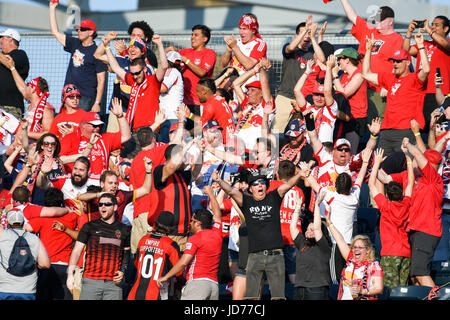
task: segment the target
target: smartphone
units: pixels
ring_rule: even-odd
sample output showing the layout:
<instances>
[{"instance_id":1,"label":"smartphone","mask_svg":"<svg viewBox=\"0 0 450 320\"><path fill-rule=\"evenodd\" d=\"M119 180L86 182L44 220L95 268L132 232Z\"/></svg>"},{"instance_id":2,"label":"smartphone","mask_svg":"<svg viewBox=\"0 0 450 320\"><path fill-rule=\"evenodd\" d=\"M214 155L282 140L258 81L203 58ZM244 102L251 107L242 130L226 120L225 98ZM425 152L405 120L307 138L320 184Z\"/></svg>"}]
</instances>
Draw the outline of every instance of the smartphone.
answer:
<instances>
[{"instance_id":1,"label":"smartphone","mask_svg":"<svg viewBox=\"0 0 450 320\"><path fill-rule=\"evenodd\" d=\"M424 28L424 25L425 21L423 20L419 20L415 21L416 23L416 28Z\"/></svg>"},{"instance_id":2,"label":"smartphone","mask_svg":"<svg viewBox=\"0 0 450 320\"><path fill-rule=\"evenodd\" d=\"M441 72L439 67L437 67L436 70L436 77L441 77Z\"/></svg>"}]
</instances>

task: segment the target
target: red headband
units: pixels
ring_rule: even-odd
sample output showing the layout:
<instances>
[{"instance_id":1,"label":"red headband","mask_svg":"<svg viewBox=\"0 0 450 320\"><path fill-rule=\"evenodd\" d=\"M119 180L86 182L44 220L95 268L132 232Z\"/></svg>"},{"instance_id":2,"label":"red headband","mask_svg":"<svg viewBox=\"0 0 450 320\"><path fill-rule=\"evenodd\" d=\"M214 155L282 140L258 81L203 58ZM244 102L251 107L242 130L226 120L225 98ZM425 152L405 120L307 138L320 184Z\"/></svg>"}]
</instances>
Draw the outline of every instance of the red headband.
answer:
<instances>
[{"instance_id":1,"label":"red headband","mask_svg":"<svg viewBox=\"0 0 450 320\"><path fill-rule=\"evenodd\" d=\"M256 35L258 38L262 38L261 37L259 33L259 25L256 19L253 17L249 15L243 15L240 20L239 23L239 27L244 27L249 29L256 33Z\"/></svg>"},{"instance_id":2,"label":"red headband","mask_svg":"<svg viewBox=\"0 0 450 320\"><path fill-rule=\"evenodd\" d=\"M39 90L38 82L40 78L41 77L36 77L38 78L35 78L29 82L28 81L28 85L29 85L34 88L35 92L37 93L39 97L41 97L43 93L42 93L40 89Z\"/></svg>"}]
</instances>

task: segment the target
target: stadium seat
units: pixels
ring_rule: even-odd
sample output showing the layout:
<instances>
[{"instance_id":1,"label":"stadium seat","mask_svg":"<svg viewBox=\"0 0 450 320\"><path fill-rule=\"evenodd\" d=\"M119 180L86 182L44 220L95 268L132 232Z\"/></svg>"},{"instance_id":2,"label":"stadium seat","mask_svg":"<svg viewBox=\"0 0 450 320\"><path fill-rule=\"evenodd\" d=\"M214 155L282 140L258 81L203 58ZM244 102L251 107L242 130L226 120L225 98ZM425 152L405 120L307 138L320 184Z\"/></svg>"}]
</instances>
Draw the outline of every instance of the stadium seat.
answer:
<instances>
[{"instance_id":1,"label":"stadium seat","mask_svg":"<svg viewBox=\"0 0 450 320\"><path fill-rule=\"evenodd\" d=\"M400 287L395 287L391 289L389 296L389 300L427 300L428 296L429 293L432 288L431 287L423 286L398 286Z\"/></svg>"},{"instance_id":2,"label":"stadium seat","mask_svg":"<svg viewBox=\"0 0 450 320\"><path fill-rule=\"evenodd\" d=\"M450 300L450 287L442 287L444 288L440 288L436 293L437 295L436 300Z\"/></svg>"},{"instance_id":3,"label":"stadium seat","mask_svg":"<svg viewBox=\"0 0 450 320\"><path fill-rule=\"evenodd\" d=\"M450 280L450 261L434 261L432 262L431 271L431 276L436 285L441 286L447 284Z\"/></svg>"}]
</instances>

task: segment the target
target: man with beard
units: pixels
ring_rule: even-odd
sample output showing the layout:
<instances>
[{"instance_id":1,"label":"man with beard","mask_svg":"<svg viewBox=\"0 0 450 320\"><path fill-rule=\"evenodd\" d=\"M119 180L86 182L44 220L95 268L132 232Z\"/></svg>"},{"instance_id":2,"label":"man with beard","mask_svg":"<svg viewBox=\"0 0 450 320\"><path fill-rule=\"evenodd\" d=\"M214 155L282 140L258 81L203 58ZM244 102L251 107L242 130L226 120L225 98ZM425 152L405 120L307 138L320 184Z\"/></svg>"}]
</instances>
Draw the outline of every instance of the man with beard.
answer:
<instances>
[{"instance_id":1,"label":"man with beard","mask_svg":"<svg viewBox=\"0 0 450 320\"><path fill-rule=\"evenodd\" d=\"M51 187L59 188L64 194L64 198L65 206L74 211L81 211L80 202L77 198L79 195L87 192L87 188L89 184L98 184L98 181L93 181L89 179L90 163L87 157L82 156L76 160L71 174L51 181L47 178L47 174L52 168L52 158L46 158L43 163L36 182L38 187L46 190Z\"/></svg>"},{"instance_id":2,"label":"man with beard","mask_svg":"<svg viewBox=\"0 0 450 320\"><path fill-rule=\"evenodd\" d=\"M280 208L285 194L298 183L299 179L304 178L310 173L309 169L305 171L301 170L286 182L273 191L266 193L268 188L269 182L266 176L259 173L248 177L249 189L250 194L243 193L224 181L216 174L213 175L213 180L237 203L245 217L247 225L248 231L249 252L248 257L246 278L247 278L245 298L250 299L258 299L260 295L260 287L263 274L265 272L269 281L270 290L272 299L285 299L285 266L282 248L284 247L281 230L280 215Z\"/></svg>"}]
</instances>

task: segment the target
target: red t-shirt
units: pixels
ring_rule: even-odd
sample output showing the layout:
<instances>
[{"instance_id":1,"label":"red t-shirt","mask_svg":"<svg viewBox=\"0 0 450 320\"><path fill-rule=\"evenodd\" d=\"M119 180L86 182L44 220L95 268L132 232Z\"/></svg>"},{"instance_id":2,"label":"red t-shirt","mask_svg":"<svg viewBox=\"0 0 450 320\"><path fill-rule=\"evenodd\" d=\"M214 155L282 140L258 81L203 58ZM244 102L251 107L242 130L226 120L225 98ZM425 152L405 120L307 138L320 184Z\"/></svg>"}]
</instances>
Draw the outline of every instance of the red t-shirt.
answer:
<instances>
[{"instance_id":1,"label":"red t-shirt","mask_svg":"<svg viewBox=\"0 0 450 320\"><path fill-rule=\"evenodd\" d=\"M224 98L214 93L203 106L203 113L200 121L202 127L209 120L216 120L223 129L222 135L223 137L223 143L226 144L228 138L234 131L233 111Z\"/></svg>"},{"instance_id":2,"label":"red t-shirt","mask_svg":"<svg viewBox=\"0 0 450 320\"><path fill-rule=\"evenodd\" d=\"M121 147L121 136L120 132L111 133L107 132L102 134L100 139L96 142L91 151L89 158L91 164L90 171L92 175L100 175L103 171L108 169L108 167L110 152ZM61 141L61 155L69 155L81 153L85 150L89 142L89 139L81 134L79 130L77 131L65 136ZM65 165L66 172L71 173L74 163Z\"/></svg>"},{"instance_id":3,"label":"red t-shirt","mask_svg":"<svg viewBox=\"0 0 450 320\"><path fill-rule=\"evenodd\" d=\"M133 77L130 73L127 73L125 77L126 83L132 87L130 96L130 100L127 113L132 110L132 97L134 90L138 91L136 95L134 114L130 127L133 132L137 130L141 127L153 125L155 116L159 109L159 99L161 83L157 79L155 74L151 75L147 74L145 80L141 85L137 85Z\"/></svg>"},{"instance_id":4,"label":"red t-shirt","mask_svg":"<svg viewBox=\"0 0 450 320\"><path fill-rule=\"evenodd\" d=\"M280 209L280 213L281 231L284 245L294 245L290 232L290 224L292 220L292 214L294 213L296 205L298 200L304 201L304 195L302 191L299 187L295 186L284 195L282 203ZM276 189L281 185L285 184L285 181L275 180L271 180L269 188L267 192L270 192ZM302 233L300 218L297 224L298 231Z\"/></svg>"},{"instance_id":5,"label":"red t-shirt","mask_svg":"<svg viewBox=\"0 0 450 320\"><path fill-rule=\"evenodd\" d=\"M130 175L130 183L135 191L143 185L145 178L145 167L143 158L147 157L153 161L153 170L158 166L164 164L165 160L164 153L169 144L162 144L149 150L140 151L133 160L131 164ZM134 219L140 214L145 212L149 212L148 219L151 226L155 218L157 218L156 211L158 204L158 192L155 188L154 183L154 179L152 179L152 191L148 194L134 201Z\"/></svg>"},{"instance_id":6,"label":"red t-shirt","mask_svg":"<svg viewBox=\"0 0 450 320\"><path fill-rule=\"evenodd\" d=\"M187 281L198 279L208 279L217 282L218 280L218 269L222 246L222 225L219 223L214 223L213 229L208 229L202 230L191 236L187 241L185 250L183 254L189 254L194 256L185 270L186 274L185 276Z\"/></svg>"},{"instance_id":7,"label":"red t-shirt","mask_svg":"<svg viewBox=\"0 0 450 320\"><path fill-rule=\"evenodd\" d=\"M367 81L364 79L359 89L351 96L347 98L349 102L351 109L351 114L354 119L364 118L368 116L367 109L368 111L367 88ZM340 80L341 84L345 88L355 75L360 74L362 70L358 69L350 76L346 73L343 74Z\"/></svg>"},{"instance_id":8,"label":"red t-shirt","mask_svg":"<svg viewBox=\"0 0 450 320\"><path fill-rule=\"evenodd\" d=\"M74 131L76 131L80 124L86 112L82 109L78 108L75 112L71 114L67 114L65 107L54 119L51 124L49 131L51 133L55 134L57 137L62 138L62 137L58 129L61 126L66 124L70 125L74 127Z\"/></svg>"},{"instance_id":9,"label":"red t-shirt","mask_svg":"<svg viewBox=\"0 0 450 320\"><path fill-rule=\"evenodd\" d=\"M309 74L303 86L301 91L304 97L305 97L311 94L316 84L316 81L317 75L321 70L320 66L316 64L313 67L313 71Z\"/></svg>"},{"instance_id":10,"label":"red t-shirt","mask_svg":"<svg viewBox=\"0 0 450 320\"><path fill-rule=\"evenodd\" d=\"M366 49L366 36L371 38L373 33L375 43L372 49L371 58L371 70L373 73L388 72L392 72L392 62L387 59L393 56L394 52L402 48L403 38L400 34L396 32L386 35L380 34L377 29L362 18L358 16L356 19L356 24L352 25L351 33L359 42L358 52L365 55ZM381 85L377 87L370 83L368 83L370 88L379 92Z\"/></svg>"},{"instance_id":11,"label":"red t-shirt","mask_svg":"<svg viewBox=\"0 0 450 320\"><path fill-rule=\"evenodd\" d=\"M383 194L379 193L374 198L375 202L376 202L381 214L380 221L380 236L382 247L381 252L381 256L394 256L411 257L411 250L408 238L408 235L406 231L411 199L410 197L405 196L402 201L389 201Z\"/></svg>"},{"instance_id":12,"label":"red t-shirt","mask_svg":"<svg viewBox=\"0 0 450 320\"><path fill-rule=\"evenodd\" d=\"M416 119L422 129L426 123L423 116L423 103L425 94L424 83L419 78L417 73L411 73L403 77L397 77L392 73L382 72L378 74L378 82L380 85L388 90L386 107L382 124L381 129L409 129L411 126L410 120Z\"/></svg>"},{"instance_id":13,"label":"red t-shirt","mask_svg":"<svg viewBox=\"0 0 450 320\"><path fill-rule=\"evenodd\" d=\"M430 65L430 72L427 78L426 93L435 93L436 91L435 84L434 79L435 81L436 68L439 67L440 68L441 76L443 80L443 84L441 84L441 89L444 95L448 94L450 91L450 51L447 51L434 41L424 41L424 46L426 49L427 54ZM416 70L421 70L421 62L420 58L421 50L419 50L416 59ZM415 44L414 47L418 48L417 44Z\"/></svg>"},{"instance_id":14,"label":"red t-shirt","mask_svg":"<svg viewBox=\"0 0 450 320\"><path fill-rule=\"evenodd\" d=\"M191 48L187 48L179 50L180 55L184 56L190 60L190 62L200 67L206 71L206 73L204 77L208 78L212 77L216 60L216 54L214 50L207 48L197 51ZM197 85L200 78L188 67L190 66L183 65L182 70L183 70L184 86L184 103L188 105L200 105L200 103L197 94Z\"/></svg>"},{"instance_id":15,"label":"red t-shirt","mask_svg":"<svg viewBox=\"0 0 450 320\"><path fill-rule=\"evenodd\" d=\"M29 223L35 233L39 233L39 236L47 250L51 263L60 262L68 263L72 249L73 240L65 233L57 230L53 230L52 226L54 221L59 221L67 227L73 230L75 229L77 225L78 215L72 212L70 212L65 215L60 217L55 217L35 218L30 220Z\"/></svg>"},{"instance_id":16,"label":"red t-shirt","mask_svg":"<svg viewBox=\"0 0 450 320\"><path fill-rule=\"evenodd\" d=\"M412 196L409 220L407 231L412 230L420 231L437 237L442 237L442 222L441 218L443 193L443 183L442 178L429 162L421 171L423 175L416 182Z\"/></svg>"}]
</instances>

